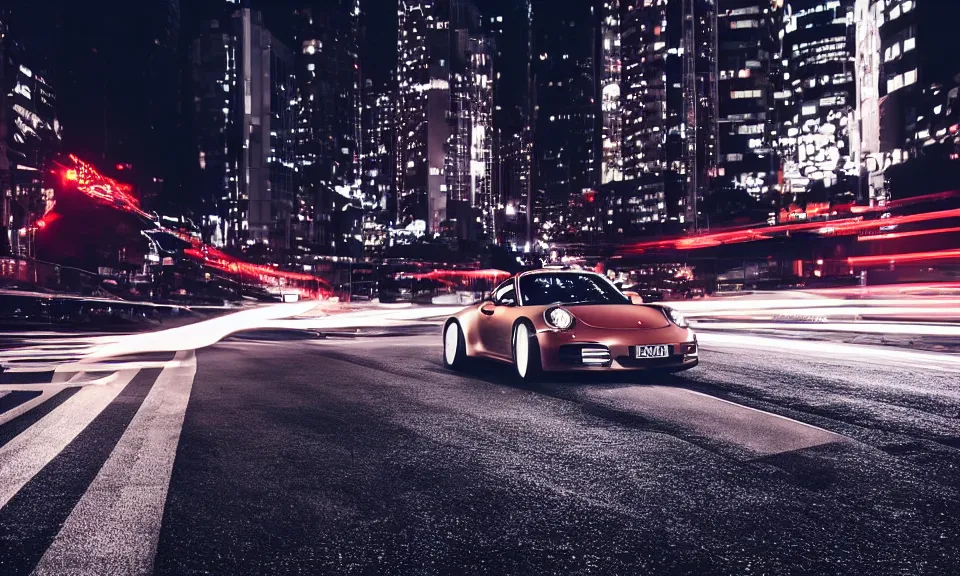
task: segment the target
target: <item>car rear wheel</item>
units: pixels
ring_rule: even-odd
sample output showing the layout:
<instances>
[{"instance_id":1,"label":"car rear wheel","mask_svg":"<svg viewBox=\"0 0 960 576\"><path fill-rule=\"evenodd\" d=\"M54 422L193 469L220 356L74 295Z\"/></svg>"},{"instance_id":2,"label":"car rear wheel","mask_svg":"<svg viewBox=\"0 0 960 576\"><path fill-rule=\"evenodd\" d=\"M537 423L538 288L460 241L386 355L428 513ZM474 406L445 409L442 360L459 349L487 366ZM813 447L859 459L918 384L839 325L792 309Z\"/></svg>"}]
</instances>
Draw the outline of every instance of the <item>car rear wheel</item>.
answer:
<instances>
[{"instance_id":1,"label":"car rear wheel","mask_svg":"<svg viewBox=\"0 0 960 576\"><path fill-rule=\"evenodd\" d=\"M464 365L466 361L466 351L464 335L458 322L452 320L445 328L443 338L443 362L445 367L455 369L461 369Z\"/></svg>"},{"instance_id":2,"label":"car rear wheel","mask_svg":"<svg viewBox=\"0 0 960 576\"><path fill-rule=\"evenodd\" d=\"M513 361L517 377L526 382L534 382L540 377L542 370L539 344L535 334L526 323L520 322L514 326L513 343Z\"/></svg>"}]
</instances>

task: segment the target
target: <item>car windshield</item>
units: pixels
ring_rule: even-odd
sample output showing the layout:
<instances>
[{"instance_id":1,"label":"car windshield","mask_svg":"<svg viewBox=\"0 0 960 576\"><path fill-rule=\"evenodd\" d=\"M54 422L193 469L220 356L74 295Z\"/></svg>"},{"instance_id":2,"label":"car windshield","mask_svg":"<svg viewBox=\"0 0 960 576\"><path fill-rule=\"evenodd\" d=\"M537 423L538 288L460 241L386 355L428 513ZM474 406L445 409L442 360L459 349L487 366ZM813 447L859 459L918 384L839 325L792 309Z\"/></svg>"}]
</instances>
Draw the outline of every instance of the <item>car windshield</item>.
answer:
<instances>
[{"instance_id":1,"label":"car windshield","mask_svg":"<svg viewBox=\"0 0 960 576\"><path fill-rule=\"evenodd\" d=\"M563 304L628 304L629 300L612 285L600 276L588 274L564 273L554 274L532 274L521 277L519 282L523 304L534 306L558 303Z\"/></svg>"}]
</instances>

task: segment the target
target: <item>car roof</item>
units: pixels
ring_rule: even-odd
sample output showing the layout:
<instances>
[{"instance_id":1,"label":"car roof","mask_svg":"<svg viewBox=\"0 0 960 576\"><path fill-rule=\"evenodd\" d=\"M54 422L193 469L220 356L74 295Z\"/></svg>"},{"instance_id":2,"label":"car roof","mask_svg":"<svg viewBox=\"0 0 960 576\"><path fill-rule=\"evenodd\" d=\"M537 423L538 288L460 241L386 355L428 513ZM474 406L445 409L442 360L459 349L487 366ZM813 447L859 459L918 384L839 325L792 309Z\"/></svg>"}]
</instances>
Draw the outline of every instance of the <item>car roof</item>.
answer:
<instances>
[{"instance_id":1,"label":"car roof","mask_svg":"<svg viewBox=\"0 0 960 576\"><path fill-rule=\"evenodd\" d=\"M586 270L579 270L567 268L540 268L542 269L531 270L518 274L518 278L530 275L553 274L584 274L601 276L597 272Z\"/></svg>"}]
</instances>

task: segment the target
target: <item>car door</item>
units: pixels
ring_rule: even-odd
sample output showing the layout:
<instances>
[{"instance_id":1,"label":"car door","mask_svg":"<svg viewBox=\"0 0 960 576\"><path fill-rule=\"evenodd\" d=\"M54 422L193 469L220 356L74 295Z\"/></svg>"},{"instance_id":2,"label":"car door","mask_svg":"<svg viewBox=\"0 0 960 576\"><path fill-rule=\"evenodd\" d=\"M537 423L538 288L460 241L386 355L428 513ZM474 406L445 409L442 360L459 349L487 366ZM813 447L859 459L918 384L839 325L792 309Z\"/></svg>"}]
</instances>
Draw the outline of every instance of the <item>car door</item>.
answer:
<instances>
[{"instance_id":1,"label":"car door","mask_svg":"<svg viewBox=\"0 0 960 576\"><path fill-rule=\"evenodd\" d=\"M478 331L483 349L490 355L508 359L512 358L511 345L511 336L512 322L517 304L516 290L513 280L509 280L496 288L493 293L492 300L481 305L478 323Z\"/></svg>"}]
</instances>

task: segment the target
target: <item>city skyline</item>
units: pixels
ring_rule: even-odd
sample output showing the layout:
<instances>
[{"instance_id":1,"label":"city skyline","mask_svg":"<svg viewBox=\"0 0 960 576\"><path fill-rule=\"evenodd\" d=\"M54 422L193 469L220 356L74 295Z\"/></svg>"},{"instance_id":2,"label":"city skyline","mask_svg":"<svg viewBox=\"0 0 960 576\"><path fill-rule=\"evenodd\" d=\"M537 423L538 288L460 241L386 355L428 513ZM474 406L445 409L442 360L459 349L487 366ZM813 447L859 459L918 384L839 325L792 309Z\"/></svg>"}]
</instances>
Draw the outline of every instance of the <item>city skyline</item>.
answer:
<instances>
[{"instance_id":1,"label":"city skyline","mask_svg":"<svg viewBox=\"0 0 960 576\"><path fill-rule=\"evenodd\" d=\"M403 0L349 0L281 6L253 1L206 2L184 7L174 0L151 0L152 21L130 21L149 31L150 42L96 41L79 50L19 44L29 78L12 83L9 100L57 102L39 115L44 126L56 127L56 144L33 161L42 165L54 150L76 151L130 182L149 209L192 218L205 242L241 252L260 245L288 266L321 256L360 258L395 244L442 236L537 251L557 242L606 242L654 235L691 233L743 217L776 222L805 215L808 204L884 203L915 174L922 174L923 192L949 188L949 163L956 160L957 66L935 56L945 48L947 9L917 0L685 0L638 5L617 0L554 4L535 0L407 2ZM72 23L72 8L53 17L52 28L67 38L96 18L93 12ZM151 63L127 85L104 69L137 59ZM37 9L21 2L8 21L26 31L36 27ZM40 211L40 183L21 204ZM262 47L266 60L247 64L244 54ZM84 70L102 77L92 85L83 79ZM143 100L117 98L128 88ZM7 120L33 112L5 110ZM395 33L396 43L383 41L384 30ZM78 110L103 109L103 119Z\"/></svg>"}]
</instances>

